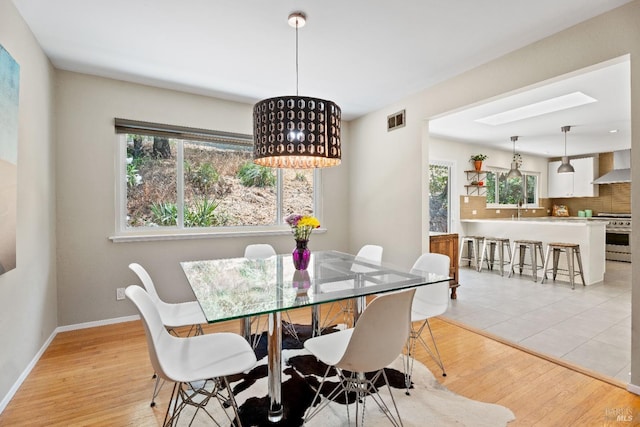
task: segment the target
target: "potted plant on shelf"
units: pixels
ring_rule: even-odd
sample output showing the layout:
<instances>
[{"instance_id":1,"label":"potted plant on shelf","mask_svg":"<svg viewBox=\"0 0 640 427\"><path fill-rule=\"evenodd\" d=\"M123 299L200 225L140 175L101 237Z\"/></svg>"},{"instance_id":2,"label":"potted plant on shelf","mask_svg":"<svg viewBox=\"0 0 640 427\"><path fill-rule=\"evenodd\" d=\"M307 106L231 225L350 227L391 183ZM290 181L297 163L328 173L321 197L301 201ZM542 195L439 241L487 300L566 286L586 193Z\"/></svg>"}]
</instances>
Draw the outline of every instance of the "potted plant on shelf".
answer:
<instances>
[{"instance_id":1,"label":"potted plant on shelf","mask_svg":"<svg viewBox=\"0 0 640 427\"><path fill-rule=\"evenodd\" d=\"M482 169L482 162L489 156L482 154L474 154L476 155L471 155L470 160L470 162L473 162L476 171L481 171Z\"/></svg>"}]
</instances>

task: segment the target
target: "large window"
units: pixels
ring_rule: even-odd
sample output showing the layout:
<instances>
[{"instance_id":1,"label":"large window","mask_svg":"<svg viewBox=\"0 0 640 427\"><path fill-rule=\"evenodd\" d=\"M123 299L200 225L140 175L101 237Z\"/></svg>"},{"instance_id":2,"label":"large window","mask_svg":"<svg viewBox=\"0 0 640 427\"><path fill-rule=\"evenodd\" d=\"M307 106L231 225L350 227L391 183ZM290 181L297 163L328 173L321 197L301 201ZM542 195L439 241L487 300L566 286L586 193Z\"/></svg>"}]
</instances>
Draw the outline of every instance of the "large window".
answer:
<instances>
[{"instance_id":1,"label":"large window","mask_svg":"<svg viewBox=\"0 0 640 427\"><path fill-rule=\"evenodd\" d=\"M502 206L515 206L519 205L538 206L538 191L539 173L522 172L522 177L509 178L507 175L509 171L506 169L490 168L486 177L486 193L487 205Z\"/></svg>"},{"instance_id":2,"label":"large window","mask_svg":"<svg viewBox=\"0 0 640 427\"><path fill-rule=\"evenodd\" d=\"M265 227L283 224L286 216L291 213L314 214L315 187L318 181L314 170L273 169L255 165L252 161L252 136L115 119L121 150L121 171L119 214L121 231L142 230L163 227L167 229L218 228L228 231L232 228Z\"/></svg>"},{"instance_id":3,"label":"large window","mask_svg":"<svg viewBox=\"0 0 640 427\"><path fill-rule=\"evenodd\" d=\"M440 162L434 162L429 165L429 212L430 218L429 231L434 232L449 232L451 224L450 210L451 200L450 192L451 184L451 165Z\"/></svg>"}]
</instances>

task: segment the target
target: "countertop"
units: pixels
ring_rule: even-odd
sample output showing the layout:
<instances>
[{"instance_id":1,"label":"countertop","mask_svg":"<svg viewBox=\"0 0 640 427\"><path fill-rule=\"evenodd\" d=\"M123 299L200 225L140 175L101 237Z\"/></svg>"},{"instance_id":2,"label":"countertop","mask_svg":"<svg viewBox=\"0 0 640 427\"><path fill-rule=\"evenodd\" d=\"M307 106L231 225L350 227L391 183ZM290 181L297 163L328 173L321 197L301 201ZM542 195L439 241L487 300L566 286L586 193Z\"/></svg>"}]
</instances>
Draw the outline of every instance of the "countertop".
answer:
<instances>
[{"instance_id":1,"label":"countertop","mask_svg":"<svg viewBox=\"0 0 640 427\"><path fill-rule=\"evenodd\" d=\"M460 221L464 223L481 222L491 223L500 222L506 222L510 223L515 222L540 223L548 224L551 223L562 223L576 225L605 225L610 221L607 219L592 217L558 217L547 216L543 217L522 217L519 219L502 218L482 219L461 219Z\"/></svg>"},{"instance_id":2,"label":"countertop","mask_svg":"<svg viewBox=\"0 0 640 427\"><path fill-rule=\"evenodd\" d=\"M566 242L580 245L584 278L587 286L603 281L605 268L606 225L609 220L596 218L578 217L546 217L529 217L518 219L505 218L501 219L479 219L461 220L461 224L464 235L471 236L488 236L513 240L529 240L540 241L544 246L552 242ZM565 257L560 257L561 268L565 268Z\"/></svg>"}]
</instances>

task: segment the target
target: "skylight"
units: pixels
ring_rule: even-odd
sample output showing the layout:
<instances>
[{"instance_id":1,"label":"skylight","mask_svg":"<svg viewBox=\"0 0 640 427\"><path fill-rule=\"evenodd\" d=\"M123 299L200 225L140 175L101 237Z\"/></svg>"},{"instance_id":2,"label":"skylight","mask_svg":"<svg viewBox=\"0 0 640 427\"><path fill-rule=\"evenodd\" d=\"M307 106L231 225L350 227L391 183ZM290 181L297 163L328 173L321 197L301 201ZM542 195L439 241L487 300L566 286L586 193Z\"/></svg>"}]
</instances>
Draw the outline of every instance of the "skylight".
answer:
<instances>
[{"instance_id":1,"label":"skylight","mask_svg":"<svg viewBox=\"0 0 640 427\"><path fill-rule=\"evenodd\" d=\"M494 126L505 124L558 111L564 110L591 103L597 102L597 100L579 91L565 95L545 100L481 118L474 120L477 122Z\"/></svg>"}]
</instances>

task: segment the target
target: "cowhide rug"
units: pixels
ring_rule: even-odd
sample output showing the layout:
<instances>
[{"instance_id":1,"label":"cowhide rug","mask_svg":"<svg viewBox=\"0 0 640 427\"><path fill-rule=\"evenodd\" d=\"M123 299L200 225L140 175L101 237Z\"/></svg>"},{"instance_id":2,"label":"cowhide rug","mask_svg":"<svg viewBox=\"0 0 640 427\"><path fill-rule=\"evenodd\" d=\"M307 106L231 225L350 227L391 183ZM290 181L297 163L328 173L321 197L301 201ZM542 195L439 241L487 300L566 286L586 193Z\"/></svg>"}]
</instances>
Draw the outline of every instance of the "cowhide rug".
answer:
<instances>
[{"instance_id":1,"label":"cowhide rug","mask_svg":"<svg viewBox=\"0 0 640 427\"><path fill-rule=\"evenodd\" d=\"M240 409L240 418L244 427L302 427L305 412L311 404L315 394L315 390L326 369L326 365L319 362L303 348L302 342L310 336L310 326L296 325L299 341L284 333L282 359L283 368L282 381L282 397L284 405L284 419L278 423L267 422L269 400L267 393L266 336L262 336L256 351L258 363L250 372L229 378ZM487 427L504 426L515 418L514 414L503 406L475 401L453 393L438 383L431 372L422 364L416 361L414 366L411 394L406 396L401 355L385 370L392 388L392 392L398 406L404 427L447 426L460 426ZM331 403L305 425L310 427L347 426L347 411L344 403ZM372 399L366 399L365 425L373 427L390 425L389 421ZM199 413L193 424L197 426L212 425L211 420ZM221 414L216 402L211 401L207 407L219 421ZM380 396L392 408L386 387L380 387ZM188 423L191 413L186 408L181 417L181 423ZM353 406L350 410L352 424L355 419Z\"/></svg>"}]
</instances>

